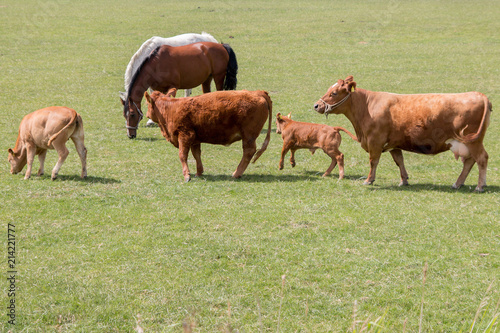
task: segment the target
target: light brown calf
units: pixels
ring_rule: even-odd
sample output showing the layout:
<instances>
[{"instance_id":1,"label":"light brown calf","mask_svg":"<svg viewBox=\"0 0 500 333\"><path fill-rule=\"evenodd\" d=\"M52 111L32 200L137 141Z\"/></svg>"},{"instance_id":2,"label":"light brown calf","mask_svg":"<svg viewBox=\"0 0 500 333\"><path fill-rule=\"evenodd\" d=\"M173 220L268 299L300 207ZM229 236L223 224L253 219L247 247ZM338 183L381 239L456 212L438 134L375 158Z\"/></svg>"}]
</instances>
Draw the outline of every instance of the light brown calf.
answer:
<instances>
[{"instance_id":1,"label":"light brown calf","mask_svg":"<svg viewBox=\"0 0 500 333\"><path fill-rule=\"evenodd\" d=\"M294 155L296 150L301 149L309 149L313 155L315 150L320 148L332 159L332 163L323 175L323 177L328 176L338 163L339 169L339 179L343 179L344 175L344 155L338 150L341 143L341 136L339 131L344 131L353 139L357 141L356 137L348 131L341 127L334 127L326 125L302 122L293 121L290 116L286 117L278 113L276 118L277 133L281 135L284 141L278 169L282 170L284 166L284 158L289 150L291 151L290 161L293 168L296 164Z\"/></svg>"},{"instance_id":2,"label":"light brown calf","mask_svg":"<svg viewBox=\"0 0 500 333\"><path fill-rule=\"evenodd\" d=\"M11 165L11 174L18 174L24 167L27 163L27 170L24 179L29 179L31 175L31 170L35 155L39 155L40 167L37 175L43 175L45 158L48 149L55 149L59 155L59 159L54 168L51 176L52 180L56 179L59 171L69 153L64 143L71 138L74 143L81 160L82 166L81 178L87 177L86 162L86 157L87 151L84 144L84 134L82 118L75 110L65 107L54 106L38 110L25 116L22 120L19 129L19 134L14 149L8 149L9 154L8 159Z\"/></svg>"}]
</instances>

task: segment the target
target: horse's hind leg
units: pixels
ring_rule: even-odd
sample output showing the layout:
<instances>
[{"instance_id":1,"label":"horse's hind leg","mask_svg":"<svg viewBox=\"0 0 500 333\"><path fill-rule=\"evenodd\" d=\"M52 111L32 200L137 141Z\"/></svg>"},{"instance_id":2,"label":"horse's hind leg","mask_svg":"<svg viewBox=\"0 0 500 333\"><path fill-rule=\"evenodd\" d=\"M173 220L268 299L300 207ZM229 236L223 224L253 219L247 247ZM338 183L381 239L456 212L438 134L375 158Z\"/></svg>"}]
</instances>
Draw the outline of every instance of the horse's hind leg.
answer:
<instances>
[{"instance_id":1,"label":"horse's hind leg","mask_svg":"<svg viewBox=\"0 0 500 333\"><path fill-rule=\"evenodd\" d=\"M211 92L211 88L212 76L209 76L209 77L206 81L202 83L202 89L203 93L207 93ZM222 90L222 88L220 89L216 89L218 90Z\"/></svg>"}]
</instances>

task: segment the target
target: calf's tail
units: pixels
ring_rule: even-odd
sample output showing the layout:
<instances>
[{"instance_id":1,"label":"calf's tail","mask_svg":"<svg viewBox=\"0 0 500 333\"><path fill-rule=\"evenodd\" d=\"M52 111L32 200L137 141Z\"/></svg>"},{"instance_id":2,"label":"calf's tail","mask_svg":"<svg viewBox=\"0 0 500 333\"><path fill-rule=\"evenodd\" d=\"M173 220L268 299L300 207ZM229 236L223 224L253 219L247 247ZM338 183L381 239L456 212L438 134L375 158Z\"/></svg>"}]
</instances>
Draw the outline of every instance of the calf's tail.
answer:
<instances>
[{"instance_id":1,"label":"calf's tail","mask_svg":"<svg viewBox=\"0 0 500 333\"><path fill-rule=\"evenodd\" d=\"M55 134L51 136L48 142L48 146L50 146L55 139L70 126L77 120L78 116L79 116L77 112L73 111L73 115L71 119L60 131Z\"/></svg>"},{"instance_id":2,"label":"calf's tail","mask_svg":"<svg viewBox=\"0 0 500 333\"><path fill-rule=\"evenodd\" d=\"M463 135L465 128L463 129L461 134L460 141L464 142L465 143L471 143L477 140L483 133L486 129L487 128L490 115L491 111L492 111L492 107L491 103L486 96L483 97L484 103L484 110L482 119L479 127L477 132L476 133L472 133L465 135Z\"/></svg>"},{"instance_id":3,"label":"calf's tail","mask_svg":"<svg viewBox=\"0 0 500 333\"><path fill-rule=\"evenodd\" d=\"M252 163L255 163L257 160L267 148L268 144L269 144L271 132L272 118L272 102L267 92L263 90L263 96L266 100L268 108L269 116L269 121L267 134L263 144L259 151L257 151L253 158Z\"/></svg>"},{"instance_id":4,"label":"calf's tail","mask_svg":"<svg viewBox=\"0 0 500 333\"><path fill-rule=\"evenodd\" d=\"M335 127L333 128L337 131L342 131L346 133L354 140L358 142L359 142L358 138L350 132L347 130L341 127Z\"/></svg>"},{"instance_id":5,"label":"calf's tail","mask_svg":"<svg viewBox=\"0 0 500 333\"><path fill-rule=\"evenodd\" d=\"M238 65L236 57L234 51L229 44L222 44L223 46L226 50L229 56L229 60L227 65L226 76L224 81L223 90L235 90L237 85L237 79Z\"/></svg>"}]
</instances>

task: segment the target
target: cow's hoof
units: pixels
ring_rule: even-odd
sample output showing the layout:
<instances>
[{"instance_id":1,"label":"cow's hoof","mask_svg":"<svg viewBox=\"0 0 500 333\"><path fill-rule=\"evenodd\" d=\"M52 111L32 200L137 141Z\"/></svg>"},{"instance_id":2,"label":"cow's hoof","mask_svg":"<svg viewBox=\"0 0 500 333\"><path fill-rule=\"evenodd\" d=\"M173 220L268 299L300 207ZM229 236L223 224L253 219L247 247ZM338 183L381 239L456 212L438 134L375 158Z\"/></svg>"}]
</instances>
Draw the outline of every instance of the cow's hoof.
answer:
<instances>
[{"instance_id":1,"label":"cow's hoof","mask_svg":"<svg viewBox=\"0 0 500 333\"><path fill-rule=\"evenodd\" d=\"M190 182L191 178L192 177L187 177L184 179L184 183L186 183Z\"/></svg>"},{"instance_id":2,"label":"cow's hoof","mask_svg":"<svg viewBox=\"0 0 500 333\"><path fill-rule=\"evenodd\" d=\"M401 181L398 186L400 187L405 186L409 186L409 183L406 181Z\"/></svg>"},{"instance_id":3,"label":"cow's hoof","mask_svg":"<svg viewBox=\"0 0 500 333\"><path fill-rule=\"evenodd\" d=\"M369 181L367 180L363 182L363 185L373 185L373 181Z\"/></svg>"},{"instance_id":4,"label":"cow's hoof","mask_svg":"<svg viewBox=\"0 0 500 333\"><path fill-rule=\"evenodd\" d=\"M283 166L279 166L279 170L283 170L285 168Z\"/></svg>"},{"instance_id":5,"label":"cow's hoof","mask_svg":"<svg viewBox=\"0 0 500 333\"><path fill-rule=\"evenodd\" d=\"M463 184L459 184L455 183L452 185L452 189L457 189L461 188Z\"/></svg>"},{"instance_id":6,"label":"cow's hoof","mask_svg":"<svg viewBox=\"0 0 500 333\"><path fill-rule=\"evenodd\" d=\"M477 186L475 189L475 192L482 193L484 192L484 188L482 187Z\"/></svg>"}]
</instances>

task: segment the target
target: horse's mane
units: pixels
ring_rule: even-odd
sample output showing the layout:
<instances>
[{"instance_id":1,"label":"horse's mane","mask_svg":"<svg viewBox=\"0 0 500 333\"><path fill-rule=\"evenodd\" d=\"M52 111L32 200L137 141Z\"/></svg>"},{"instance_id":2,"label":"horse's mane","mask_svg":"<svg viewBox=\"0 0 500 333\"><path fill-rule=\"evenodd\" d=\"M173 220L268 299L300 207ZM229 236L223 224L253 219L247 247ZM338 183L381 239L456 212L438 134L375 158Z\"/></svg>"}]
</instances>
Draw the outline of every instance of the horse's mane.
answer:
<instances>
[{"instance_id":1,"label":"horse's mane","mask_svg":"<svg viewBox=\"0 0 500 333\"><path fill-rule=\"evenodd\" d=\"M150 58L151 53L161 45L167 45L176 46L185 45L184 42L176 41L176 38L188 37L192 35L191 38L186 38L187 44L195 42L199 39L194 36L198 34L184 34L168 38L164 38L155 36L145 41L132 57L125 71L125 83L124 85L126 94L128 95L129 90L133 85L134 78L139 70L143 65L146 59ZM201 35L204 40L215 42L218 42L213 36L203 31Z\"/></svg>"},{"instance_id":2,"label":"horse's mane","mask_svg":"<svg viewBox=\"0 0 500 333\"><path fill-rule=\"evenodd\" d=\"M155 57L157 54L161 46L158 46L150 52L147 57L143 58L143 61L137 67L137 69L133 75L133 76L130 81L130 87L133 87L141 71L144 66L150 59ZM127 93L126 91L127 97L129 96L128 95L129 91L127 87ZM128 102L128 98L125 100Z\"/></svg>"}]
</instances>

